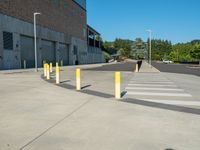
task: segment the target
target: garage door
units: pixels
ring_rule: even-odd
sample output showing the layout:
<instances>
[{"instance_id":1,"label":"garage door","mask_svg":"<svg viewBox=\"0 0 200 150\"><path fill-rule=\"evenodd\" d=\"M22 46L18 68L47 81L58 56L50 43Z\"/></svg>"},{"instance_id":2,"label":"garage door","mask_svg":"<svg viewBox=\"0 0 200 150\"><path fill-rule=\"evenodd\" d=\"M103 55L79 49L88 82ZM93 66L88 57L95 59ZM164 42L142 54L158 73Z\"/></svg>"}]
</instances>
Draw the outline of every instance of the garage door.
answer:
<instances>
[{"instance_id":1,"label":"garage door","mask_svg":"<svg viewBox=\"0 0 200 150\"><path fill-rule=\"evenodd\" d=\"M21 43L20 41L21 45L21 67L24 68L24 61L26 61L26 68L34 68L35 64L34 46L34 39L30 37L22 36L20 37Z\"/></svg>"},{"instance_id":2,"label":"garage door","mask_svg":"<svg viewBox=\"0 0 200 150\"><path fill-rule=\"evenodd\" d=\"M50 41L42 40L42 51L41 49L42 57L42 61L46 61L48 63L52 62L55 66L56 61L55 50L55 43Z\"/></svg>"},{"instance_id":3,"label":"garage door","mask_svg":"<svg viewBox=\"0 0 200 150\"><path fill-rule=\"evenodd\" d=\"M65 44L59 44L59 61L61 61L62 59L63 63L64 66L69 65L69 45Z\"/></svg>"}]
</instances>

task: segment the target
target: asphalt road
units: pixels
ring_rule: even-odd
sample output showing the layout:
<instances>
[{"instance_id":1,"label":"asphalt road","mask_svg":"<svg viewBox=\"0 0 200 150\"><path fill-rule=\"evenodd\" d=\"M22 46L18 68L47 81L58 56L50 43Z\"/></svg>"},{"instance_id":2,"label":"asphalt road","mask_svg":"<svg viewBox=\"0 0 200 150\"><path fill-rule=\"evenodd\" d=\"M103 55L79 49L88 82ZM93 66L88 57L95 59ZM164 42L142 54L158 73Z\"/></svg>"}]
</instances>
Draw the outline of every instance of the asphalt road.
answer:
<instances>
[{"instance_id":1,"label":"asphalt road","mask_svg":"<svg viewBox=\"0 0 200 150\"><path fill-rule=\"evenodd\" d=\"M162 72L176 73L183 74L189 74L193 75L200 76L200 68L191 68L191 65L187 64L167 64L155 62L152 62L152 65L156 68Z\"/></svg>"},{"instance_id":2,"label":"asphalt road","mask_svg":"<svg viewBox=\"0 0 200 150\"><path fill-rule=\"evenodd\" d=\"M102 65L104 66L94 68L86 69L84 70L97 71L124 71L131 72L135 71L135 69L136 63L132 62L124 62L120 63L107 65Z\"/></svg>"}]
</instances>

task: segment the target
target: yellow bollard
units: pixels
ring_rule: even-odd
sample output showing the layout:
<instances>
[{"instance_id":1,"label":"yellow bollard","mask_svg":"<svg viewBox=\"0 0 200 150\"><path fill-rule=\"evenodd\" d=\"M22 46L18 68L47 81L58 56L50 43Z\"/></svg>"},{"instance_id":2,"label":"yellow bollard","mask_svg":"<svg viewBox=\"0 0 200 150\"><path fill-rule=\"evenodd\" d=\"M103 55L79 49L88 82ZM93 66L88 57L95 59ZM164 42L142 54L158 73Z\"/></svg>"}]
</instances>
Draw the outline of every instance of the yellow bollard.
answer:
<instances>
[{"instance_id":1,"label":"yellow bollard","mask_svg":"<svg viewBox=\"0 0 200 150\"><path fill-rule=\"evenodd\" d=\"M61 60L61 66L63 66L63 60Z\"/></svg>"},{"instance_id":2,"label":"yellow bollard","mask_svg":"<svg viewBox=\"0 0 200 150\"><path fill-rule=\"evenodd\" d=\"M80 69L76 69L76 90L79 91L81 90L81 73Z\"/></svg>"},{"instance_id":3,"label":"yellow bollard","mask_svg":"<svg viewBox=\"0 0 200 150\"><path fill-rule=\"evenodd\" d=\"M121 99L121 73L120 72L116 72L115 75L115 98L117 99Z\"/></svg>"},{"instance_id":4,"label":"yellow bollard","mask_svg":"<svg viewBox=\"0 0 200 150\"><path fill-rule=\"evenodd\" d=\"M60 84L60 67L56 67L56 84Z\"/></svg>"},{"instance_id":5,"label":"yellow bollard","mask_svg":"<svg viewBox=\"0 0 200 150\"><path fill-rule=\"evenodd\" d=\"M56 63L56 67L59 67L59 63Z\"/></svg>"},{"instance_id":6,"label":"yellow bollard","mask_svg":"<svg viewBox=\"0 0 200 150\"><path fill-rule=\"evenodd\" d=\"M24 62L24 69L26 69L26 60L24 60L23 64Z\"/></svg>"},{"instance_id":7,"label":"yellow bollard","mask_svg":"<svg viewBox=\"0 0 200 150\"><path fill-rule=\"evenodd\" d=\"M50 73L54 72L53 71L53 66L51 62L50 64Z\"/></svg>"},{"instance_id":8,"label":"yellow bollard","mask_svg":"<svg viewBox=\"0 0 200 150\"><path fill-rule=\"evenodd\" d=\"M47 66L47 80L50 80L50 68L48 63Z\"/></svg>"},{"instance_id":9,"label":"yellow bollard","mask_svg":"<svg viewBox=\"0 0 200 150\"><path fill-rule=\"evenodd\" d=\"M136 66L135 72L138 73L139 72L139 68L137 63Z\"/></svg>"},{"instance_id":10,"label":"yellow bollard","mask_svg":"<svg viewBox=\"0 0 200 150\"><path fill-rule=\"evenodd\" d=\"M43 66L44 73L44 77L48 76L47 75L47 65L46 62Z\"/></svg>"}]
</instances>

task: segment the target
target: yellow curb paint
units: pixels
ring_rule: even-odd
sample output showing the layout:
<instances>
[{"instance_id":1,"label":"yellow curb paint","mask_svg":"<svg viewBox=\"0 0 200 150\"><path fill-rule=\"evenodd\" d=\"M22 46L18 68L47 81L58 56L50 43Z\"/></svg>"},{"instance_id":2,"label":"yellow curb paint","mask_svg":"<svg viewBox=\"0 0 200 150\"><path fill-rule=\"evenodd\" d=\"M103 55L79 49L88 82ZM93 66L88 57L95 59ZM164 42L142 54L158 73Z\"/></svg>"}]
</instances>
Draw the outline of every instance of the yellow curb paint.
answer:
<instances>
[{"instance_id":1,"label":"yellow curb paint","mask_svg":"<svg viewBox=\"0 0 200 150\"><path fill-rule=\"evenodd\" d=\"M115 98L117 99L121 99L121 73L120 72L116 72L115 75Z\"/></svg>"},{"instance_id":2,"label":"yellow curb paint","mask_svg":"<svg viewBox=\"0 0 200 150\"><path fill-rule=\"evenodd\" d=\"M76 69L76 89L77 91L81 90L81 70L80 69Z\"/></svg>"},{"instance_id":3,"label":"yellow curb paint","mask_svg":"<svg viewBox=\"0 0 200 150\"><path fill-rule=\"evenodd\" d=\"M56 84L60 84L60 67L56 67Z\"/></svg>"}]
</instances>

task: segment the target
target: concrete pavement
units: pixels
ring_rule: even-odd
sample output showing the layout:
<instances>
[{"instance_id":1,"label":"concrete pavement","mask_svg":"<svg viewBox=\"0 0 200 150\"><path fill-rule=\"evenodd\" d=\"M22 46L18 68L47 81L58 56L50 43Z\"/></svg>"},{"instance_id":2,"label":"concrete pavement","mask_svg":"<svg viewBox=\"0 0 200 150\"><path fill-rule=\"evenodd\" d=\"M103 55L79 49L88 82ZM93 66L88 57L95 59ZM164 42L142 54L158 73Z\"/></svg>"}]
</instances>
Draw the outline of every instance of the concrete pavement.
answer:
<instances>
[{"instance_id":1,"label":"concrete pavement","mask_svg":"<svg viewBox=\"0 0 200 150\"><path fill-rule=\"evenodd\" d=\"M40 78L41 72L37 73L33 72L26 72L24 73L0 74L0 149L5 150L16 149L39 150L53 150L57 149L86 150L109 150L107 149L126 150L138 149L145 150L161 150L170 149L179 150L177 149L186 150L190 149L198 150L200 146L200 116L195 114L186 113L157 108L150 107L117 101L112 98L105 98L88 94L81 93L76 91L56 86L55 84L49 83ZM108 94L113 92L113 72L106 72L83 71L82 75L85 83L94 85L94 90L105 92L105 86L108 90ZM72 86L75 68L65 70L63 67L62 76L62 81L69 80ZM129 80L135 74L131 73L124 73L122 78Z\"/></svg>"},{"instance_id":2,"label":"concrete pavement","mask_svg":"<svg viewBox=\"0 0 200 150\"><path fill-rule=\"evenodd\" d=\"M154 67L149 65L146 61L142 61L142 65L140 69L140 73L159 73L160 71Z\"/></svg>"}]
</instances>

